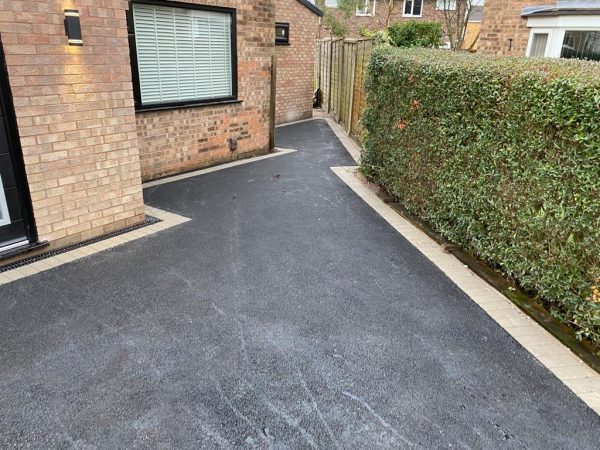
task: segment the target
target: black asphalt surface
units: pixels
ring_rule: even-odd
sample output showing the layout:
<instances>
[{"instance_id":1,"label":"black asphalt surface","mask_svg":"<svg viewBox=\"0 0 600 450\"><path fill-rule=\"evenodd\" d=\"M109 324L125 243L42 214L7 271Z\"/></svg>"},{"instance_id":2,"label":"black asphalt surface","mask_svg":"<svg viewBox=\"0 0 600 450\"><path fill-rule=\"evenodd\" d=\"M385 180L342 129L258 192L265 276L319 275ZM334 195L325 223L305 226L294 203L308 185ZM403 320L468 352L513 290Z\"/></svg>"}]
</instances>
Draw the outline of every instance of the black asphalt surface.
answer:
<instances>
[{"instance_id":1,"label":"black asphalt surface","mask_svg":"<svg viewBox=\"0 0 600 450\"><path fill-rule=\"evenodd\" d=\"M193 218L188 223L8 285L0 287L0 448L337 448L530 448L597 449L600 445L600 419L336 177L329 167L354 164L325 122L317 120L278 129L278 145L298 152L148 189L144 196L150 205Z\"/></svg>"}]
</instances>

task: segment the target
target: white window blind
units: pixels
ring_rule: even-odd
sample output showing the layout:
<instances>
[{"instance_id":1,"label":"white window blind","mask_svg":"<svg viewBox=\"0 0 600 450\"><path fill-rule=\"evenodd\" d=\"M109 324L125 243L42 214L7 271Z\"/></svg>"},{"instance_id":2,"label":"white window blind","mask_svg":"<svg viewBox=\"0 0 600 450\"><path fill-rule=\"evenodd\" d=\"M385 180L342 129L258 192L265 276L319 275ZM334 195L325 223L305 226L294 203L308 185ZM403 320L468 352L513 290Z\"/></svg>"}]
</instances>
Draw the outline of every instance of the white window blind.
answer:
<instances>
[{"instance_id":1,"label":"white window blind","mask_svg":"<svg viewBox=\"0 0 600 450\"><path fill-rule=\"evenodd\" d=\"M133 3L134 28L142 105L225 98L233 95L231 38L232 24L230 13Z\"/></svg>"},{"instance_id":2,"label":"white window blind","mask_svg":"<svg viewBox=\"0 0 600 450\"><path fill-rule=\"evenodd\" d=\"M546 49L548 41L549 33L538 33L534 34L529 57L544 57L546 53Z\"/></svg>"}]
</instances>

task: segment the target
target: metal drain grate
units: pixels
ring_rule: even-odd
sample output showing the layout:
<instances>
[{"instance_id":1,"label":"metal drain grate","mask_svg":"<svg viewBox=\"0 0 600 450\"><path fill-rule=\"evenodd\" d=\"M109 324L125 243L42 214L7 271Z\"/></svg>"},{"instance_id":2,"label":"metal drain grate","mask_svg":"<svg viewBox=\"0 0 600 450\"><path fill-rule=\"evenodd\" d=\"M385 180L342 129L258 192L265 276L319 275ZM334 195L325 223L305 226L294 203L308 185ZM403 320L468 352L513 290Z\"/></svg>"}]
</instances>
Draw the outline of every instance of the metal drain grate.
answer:
<instances>
[{"instance_id":1,"label":"metal drain grate","mask_svg":"<svg viewBox=\"0 0 600 450\"><path fill-rule=\"evenodd\" d=\"M35 262L39 261L89 245L117 236L154 224L161 222L161 219L146 215L145 221L141 223L137 224L90 239L74 244L54 250L34 256L0 267L0 273L6 272L17 268L26 266Z\"/></svg>"}]
</instances>

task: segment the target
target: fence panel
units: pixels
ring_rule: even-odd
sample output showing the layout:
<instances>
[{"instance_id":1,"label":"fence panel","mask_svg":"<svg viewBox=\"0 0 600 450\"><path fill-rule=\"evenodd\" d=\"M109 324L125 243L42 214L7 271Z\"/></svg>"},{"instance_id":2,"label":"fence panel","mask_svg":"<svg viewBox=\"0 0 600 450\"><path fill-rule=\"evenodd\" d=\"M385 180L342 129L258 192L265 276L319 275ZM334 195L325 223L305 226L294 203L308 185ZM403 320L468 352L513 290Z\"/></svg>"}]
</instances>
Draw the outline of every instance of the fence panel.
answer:
<instances>
[{"instance_id":1,"label":"fence panel","mask_svg":"<svg viewBox=\"0 0 600 450\"><path fill-rule=\"evenodd\" d=\"M328 40L319 41L316 53L318 59L316 65L317 69L316 86L320 94L320 106L341 124L349 134L360 140L362 133L360 127L360 120L366 104L366 98L364 90L365 73L369 60L372 47L372 40Z\"/></svg>"},{"instance_id":2,"label":"fence panel","mask_svg":"<svg viewBox=\"0 0 600 450\"><path fill-rule=\"evenodd\" d=\"M366 105L366 94L364 86L366 73L370 58L372 49L372 40L363 40L358 43L356 54L357 63L355 67L354 76L355 80L354 84L352 117L349 129L349 133L360 141L362 137L362 130L360 125L360 121Z\"/></svg>"}]
</instances>

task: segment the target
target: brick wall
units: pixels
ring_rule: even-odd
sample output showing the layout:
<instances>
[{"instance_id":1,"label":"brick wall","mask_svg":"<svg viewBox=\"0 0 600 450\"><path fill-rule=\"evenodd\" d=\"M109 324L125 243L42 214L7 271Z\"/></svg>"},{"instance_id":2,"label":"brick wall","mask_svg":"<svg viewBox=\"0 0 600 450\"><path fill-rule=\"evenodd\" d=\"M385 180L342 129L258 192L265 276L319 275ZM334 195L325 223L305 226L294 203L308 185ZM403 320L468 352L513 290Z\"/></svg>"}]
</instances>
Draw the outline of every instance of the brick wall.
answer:
<instances>
[{"instance_id":1,"label":"brick wall","mask_svg":"<svg viewBox=\"0 0 600 450\"><path fill-rule=\"evenodd\" d=\"M40 240L49 240L56 246L99 235L143 220L143 201L142 197L125 12L128 5L127 0L0 0L0 34L4 47L35 219ZM84 47L68 47L63 22L65 8L80 9Z\"/></svg>"},{"instance_id":2,"label":"brick wall","mask_svg":"<svg viewBox=\"0 0 600 450\"><path fill-rule=\"evenodd\" d=\"M487 1L484 8L484 14L478 52L483 54L504 55L525 55L527 47L530 32L527 26L527 20L521 17L521 11L524 6L551 4L555 3L555 0L495 0L491 1Z\"/></svg>"},{"instance_id":3,"label":"brick wall","mask_svg":"<svg viewBox=\"0 0 600 450\"><path fill-rule=\"evenodd\" d=\"M313 12L295 0L276 0L276 22L290 23L290 46L276 46L277 62L277 87L276 110L276 123L283 123L312 117L312 98L314 83L315 46L319 28L319 17Z\"/></svg>"},{"instance_id":4,"label":"brick wall","mask_svg":"<svg viewBox=\"0 0 600 450\"><path fill-rule=\"evenodd\" d=\"M145 180L203 167L259 153L266 153L269 149L270 88L271 80L270 70L275 38L275 0L185 0L190 3L237 8L238 86L240 104L209 106L136 113L137 130L142 176ZM238 148L234 153L229 150L228 138L232 136L239 136Z\"/></svg>"},{"instance_id":5,"label":"brick wall","mask_svg":"<svg viewBox=\"0 0 600 450\"><path fill-rule=\"evenodd\" d=\"M387 1L378 1L375 10L375 16L356 16L354 13L347 22L349 32L347 37L357 37L361 28L365 27L372 31L383 30L386 26L388 12ZM423 0L422 17L403 17L404 0L396 0L390 18L390 24L397 22L412 20L437 21L443 21L443 13L436 8L436 0ZM321 38L327 38L329 36L326 30L321 30ZM328 11L336 12L335 8Z\"/></svg>"}]
</instances>

